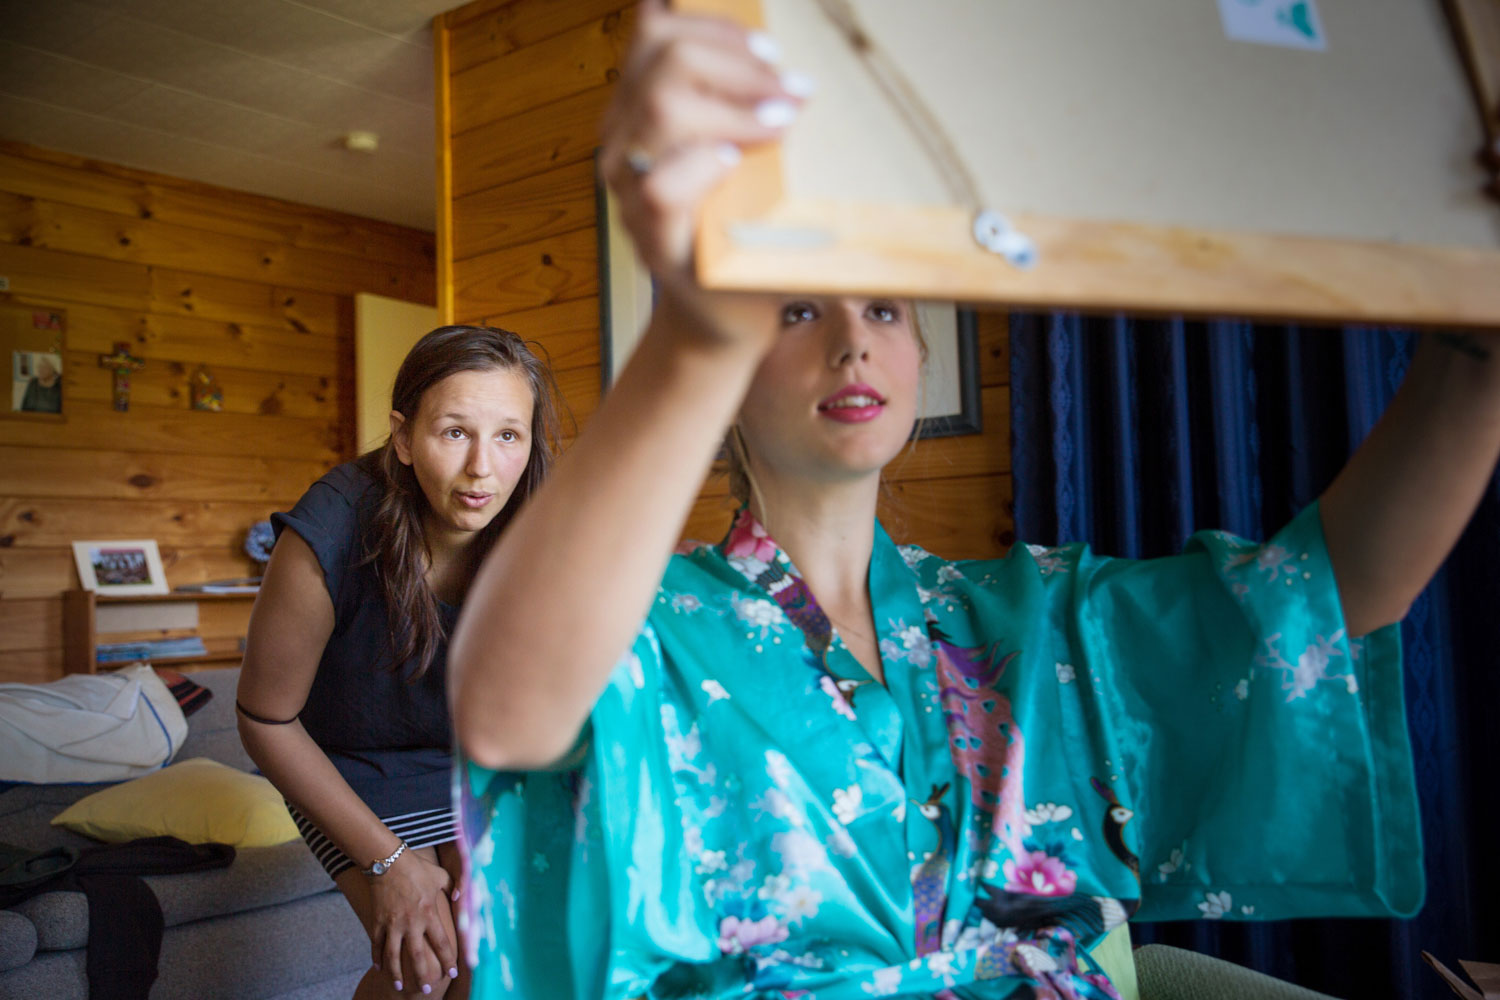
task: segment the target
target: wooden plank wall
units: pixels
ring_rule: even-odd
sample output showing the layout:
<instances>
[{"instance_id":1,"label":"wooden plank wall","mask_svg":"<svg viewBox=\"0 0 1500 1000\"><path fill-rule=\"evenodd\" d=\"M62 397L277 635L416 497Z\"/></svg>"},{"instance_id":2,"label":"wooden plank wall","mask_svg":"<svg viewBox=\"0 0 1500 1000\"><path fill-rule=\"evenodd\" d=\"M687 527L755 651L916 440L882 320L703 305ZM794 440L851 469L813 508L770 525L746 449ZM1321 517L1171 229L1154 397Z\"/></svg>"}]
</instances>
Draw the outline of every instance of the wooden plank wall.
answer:
<instances>
[{"instance_id":1,"label":"wooden plank wall","mask_svg":"<svg viewBox=\"0 0 1500 1000\"><path fill-rule=\"evenodd\" d=\"M600 395L599 286L593 156L597 142L597 121L608 101L633 24L633 5L623 0L479 0L440 17L436 31L446 104L439 109L439 164L450 164L451 214L451 231L438 237L440 246L451 245L451 260L439 263L451 276L455 320L499 324L545 345L567 402L580 425L594 411ZM999 555L1013 542L1009 445L1008 350L1004 315L988 312L979 317L984 434L918 443L888 469L889 494L882 516L893 536L953 556ZM726 528L731 507L723 476L708 480L686 531L691 537L718 539Z\"/></svg>"},{"instance_id":2,"label":"wooden plank wall","mask_svg":"<svg viewBox=\"0 0 1500 1000\"><path fill-rule=\"evenodd\" d=\"M9 143L0 143L0 272L10 283L0 300L67 311L63 421L0 418L0 680L42 681L60 676L62 655L60 592L78 586L70 545L74 539L155 538L172 585L255 573L241 546L248 526L293 503L313 480L353 452L353 294L361 290L431 304L435 297L433 242L429 233L108 165ZM133 377L129 413L111 409L111 374L96 363L119 340L147 362ZM205 609L201 630L209 642L243 635L250 603ZM190 408L189 375L206 364L223 388L223 413L199 412Z\"/></svg>"}]
</instances>

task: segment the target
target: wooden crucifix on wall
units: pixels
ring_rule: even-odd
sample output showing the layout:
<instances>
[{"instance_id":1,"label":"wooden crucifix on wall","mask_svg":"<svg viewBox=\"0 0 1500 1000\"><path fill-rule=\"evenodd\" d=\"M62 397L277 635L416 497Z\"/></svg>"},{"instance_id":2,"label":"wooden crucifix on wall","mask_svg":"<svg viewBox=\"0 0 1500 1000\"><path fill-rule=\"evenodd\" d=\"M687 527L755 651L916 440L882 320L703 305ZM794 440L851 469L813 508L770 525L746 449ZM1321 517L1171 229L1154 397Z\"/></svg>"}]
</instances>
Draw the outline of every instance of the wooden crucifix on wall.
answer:
<instances>
[{"instance_id":1,"label":"wooden crucifix on wall","mask_svg":"<svg viewBox=\"0 0 1500 1000\"><path fill-rule=\"evenodd\" d=\"M129 353L129 343L123 341L114 343L114 353L109 355L100 355L98 361L100 367L111 369L113 373L113 408L117 411L126 412L129 407L130 377L133 372L144 367L144 360Z\"/></svg>"}]
</instances>

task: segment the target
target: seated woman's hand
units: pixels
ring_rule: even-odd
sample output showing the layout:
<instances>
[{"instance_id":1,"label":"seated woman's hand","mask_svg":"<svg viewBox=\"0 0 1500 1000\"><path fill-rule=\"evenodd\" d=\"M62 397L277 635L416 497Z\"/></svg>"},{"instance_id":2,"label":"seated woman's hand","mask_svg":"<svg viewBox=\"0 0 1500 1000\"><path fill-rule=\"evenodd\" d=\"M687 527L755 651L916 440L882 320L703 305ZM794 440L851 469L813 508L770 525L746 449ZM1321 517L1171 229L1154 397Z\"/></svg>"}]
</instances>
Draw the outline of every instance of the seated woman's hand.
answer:
<instances>
[{"instance_id":1,"label":"seated woman's hand","mask_svg":"<svg viewBox=\"0 0 1500 1000\"><path fill-rule=\"evenodd\" d=\"M795 116L799 99L809 89L804 76L780 73L764 56L774 56L770 41L727 20L672 14L660 0L645 0L615 96L602 124L604 175L618 197L623 219L644 261L660 283L678 291L691 284L692 233L697 212L704 198L740 160L740 147L776 139Z\"/></svg>"},{"instance_id":2,"label":"seated woman's hand","mask_svg":"<svg viewBox=\"0 0 1500 1000\"><path fill-rule=\"evenodd\" d=\"M457 968L458 950L451 906L452 878L446 869L409 850L383 875L369 879L373 906L372 955L375 964L391 979L399 992L426 992L451 976L449 971Z\"/></svg>"}]
</instances>

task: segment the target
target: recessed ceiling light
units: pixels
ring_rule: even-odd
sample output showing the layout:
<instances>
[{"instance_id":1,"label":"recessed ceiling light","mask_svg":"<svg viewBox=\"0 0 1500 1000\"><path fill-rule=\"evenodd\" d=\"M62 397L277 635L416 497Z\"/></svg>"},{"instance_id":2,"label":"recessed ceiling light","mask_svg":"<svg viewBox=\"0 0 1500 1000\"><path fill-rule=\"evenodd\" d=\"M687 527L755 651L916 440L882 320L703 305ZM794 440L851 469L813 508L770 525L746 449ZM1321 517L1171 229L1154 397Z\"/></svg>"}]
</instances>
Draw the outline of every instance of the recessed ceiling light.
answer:
<instances>
[{"instance_id":1,"label":"recessed ceiling light","mask_svg":"<svg viewBox=\"0 0 1500 1000\"><path fill-rule=\"evenodd\" d=\"M343 137L342 142L346 149L357 152L366 153L373 153L378 149L379 137L375 132L357 130L346 133Z\"/></svg>"}]
</instances>

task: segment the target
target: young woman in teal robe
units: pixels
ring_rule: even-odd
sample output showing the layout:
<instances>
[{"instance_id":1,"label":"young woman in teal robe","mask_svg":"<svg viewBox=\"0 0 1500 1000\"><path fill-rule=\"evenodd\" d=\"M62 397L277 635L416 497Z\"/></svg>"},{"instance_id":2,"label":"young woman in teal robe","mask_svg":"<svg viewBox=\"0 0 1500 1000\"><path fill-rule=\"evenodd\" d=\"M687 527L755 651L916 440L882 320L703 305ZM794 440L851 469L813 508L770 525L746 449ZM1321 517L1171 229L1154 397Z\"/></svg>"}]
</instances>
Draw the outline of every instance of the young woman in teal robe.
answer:
<instances>
[{"instance_id":1,"label":"young woman in teal robe","mask_svg":"<svg viewBox=\"0 0 1500 1000\"><path fill-rule=\"evenodd\" d=\"M1115 997L1115 989L1087 951L1127 917L1228 919L1410 914L1422 904L1420 824L1402 709L1398 620L1457 538L1500 454L1500 363L1483 360L1494 339L1425 346L1391 412L1323 497L1265 544L1200 532L1179 557L1137 562L1104 558L1080 546L1014 549L1005 560L953 562L893 543L874 519L882 467L905 446L916 412L922 346L906 302L884 298L758 297L706 293L690 277L690 236L695 209L745 146L776 137L806 84L764 62L765 43L725 23L673 16L647 5L605 131L604 166L661 297L649 331L589 426L491 554L472 590L451 646L450 688L463 761L456 776L469 868L466 938L479 997ZM673 554L674 541L726 431L744 507L724 541Z\"/></svg>"}]
</instances>

